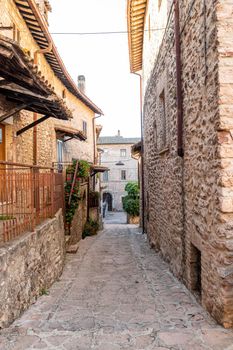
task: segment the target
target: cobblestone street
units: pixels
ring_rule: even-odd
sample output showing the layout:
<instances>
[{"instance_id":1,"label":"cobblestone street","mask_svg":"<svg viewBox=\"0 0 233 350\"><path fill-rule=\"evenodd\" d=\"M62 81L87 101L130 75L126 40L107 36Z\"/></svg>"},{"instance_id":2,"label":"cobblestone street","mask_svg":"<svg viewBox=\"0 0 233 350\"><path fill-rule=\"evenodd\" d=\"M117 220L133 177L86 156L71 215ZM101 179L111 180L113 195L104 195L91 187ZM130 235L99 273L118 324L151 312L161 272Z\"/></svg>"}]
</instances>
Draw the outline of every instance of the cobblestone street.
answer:
<instances>
[{"instance_id":1,"label":"cobblestone street","mask_svg":"<svg viewBox=\"0 0 233 350\"><path fill-rule=\"evenodd\" d=\"M198 350L202 349L227 350L233 350L233 331L224 329L216 324L198 304L186 289L170 273L168 267L153 250L149 248L146 237L140 234L134 226L107 224L103 232L95 237L88 238L81 242L78 252L74 255L68 255L65 270L59 281L54 284L48 295L44 295L10 327L0 333L0 350L50 349L73 350L88 350L92 349L105 350L132 349L160 350L173 349Z\"/></svg>"}]
</instances>

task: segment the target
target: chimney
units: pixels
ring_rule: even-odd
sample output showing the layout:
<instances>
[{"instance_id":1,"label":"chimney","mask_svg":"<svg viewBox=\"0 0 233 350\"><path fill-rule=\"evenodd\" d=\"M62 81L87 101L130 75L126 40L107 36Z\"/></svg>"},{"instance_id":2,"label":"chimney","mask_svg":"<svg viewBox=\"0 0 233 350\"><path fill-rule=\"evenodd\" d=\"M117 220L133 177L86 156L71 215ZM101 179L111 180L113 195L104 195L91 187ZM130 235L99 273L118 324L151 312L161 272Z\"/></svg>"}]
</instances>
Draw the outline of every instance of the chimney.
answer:
<instances>
[{"instance_id":1,"label":"chimney","mask_svg":"<svg viewBox=\"0 0 233 350\"><path fill-rule=\"evenodd\" d=\"M79 75L78 78L78 87L81 92L85 94L86 87L85 84L85 76L83 75Z\"/></svg>"},{"instance_id":2,"label":"chimney","mask_svg":"<svg viewBox=\"0 0 233 350\"><path fill-rule=\"evenodd\" d=\"M118 130L117 136L122 136L120 134L120 130Z\"/></svg>"},{"instance_id":3,"label":"chimney","mask_svg":"<svg viewBox=\"0 0 233 350\"><path fill-rule=\"evenodd\" d=\"M45 20L47 24L49 24L48 21L48 12L51 12L52 10L51 6L49 2L49 0L35 0L36 3L39 9L42 16Z\"/></svg>"}]
</instances>

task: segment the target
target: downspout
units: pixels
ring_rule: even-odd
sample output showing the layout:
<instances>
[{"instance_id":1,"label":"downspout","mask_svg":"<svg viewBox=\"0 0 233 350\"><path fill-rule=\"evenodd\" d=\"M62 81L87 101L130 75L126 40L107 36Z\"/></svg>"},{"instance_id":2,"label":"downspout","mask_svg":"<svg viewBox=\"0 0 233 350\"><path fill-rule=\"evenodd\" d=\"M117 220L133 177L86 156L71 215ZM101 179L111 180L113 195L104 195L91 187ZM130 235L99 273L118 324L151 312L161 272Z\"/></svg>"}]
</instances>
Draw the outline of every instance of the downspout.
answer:
<instances>
[{"instance_id":1,"label":"downspout","mask_svg":"<svg viewBox=\"0 0 233 350\"><path fill-rule=\"evenodd\" d=\"M102 116L100 115L97 116L92 119L93 135L93 164L96 164L96 136L95 123L95 119L99 118ZM93 189L95 192L95 175L93 178Z\"/></svg>"},{"instance_id":2,"label":"downspout","mask_svg":"<svg viewBox=\"0 0 233 350\"><path fill-rule=\"evenodd\" d=\"M135 75L139 76L140 80L140 110L141 128L141 177L142 181L141 185L142 189L141 188L142 200L142 232L144 235L145 231L145 189L144 170L144 145L143 126L143 117L142 98L142 78L141 74L133 72Z\"/></svg>"},{"instance_id":3,"label":"downspout","mask_svg":"<svg viewBox=\"0 0 233 350\"><path fill-rule=\"evenodd\" d=\"M185 201L184 178L184 163L183 132L183 103L182 80L182 71L181 48L181 44L180 23L179 0L174 0L173 5L174 3L174 16L175 24L174 28L175 32L175 41L176 63L176 77L177 99L177 152L178 156L182 158L181 161L182 162L181 167L181 193L182 199L181 197L182 204L181 202L182 214L182 266L181 277L185 279L185 252L186 248L185 243L185 215L186 217L185 210Z\"/></svg>"},{"instance_id":4,"label":"downspout","mask_svg":"<svg viewBox=\"0 0 233 350\"><path fill-rule=\"evenodd\" d=\"M33 164L36 165L37 165L38 156L37 149L37 126L34 126L33 131ZM43 54L51 52L53 48L52 42L49 42L48 47L44 49L39 49L34 52L34 64L38 65L38 54ZM37 113L33 113L33 122L36 122L38 117Z\"/></svg>"},{"instance_id":5,"label":"downspout","mask_svg":"<svg viewBox=\"0 0 233 350\"><path fill-rule=\"evenodd\" d=\"M179 157L183 157L184 155L183 144L183 106L182 85L182 76L181 57L180 36L180 23L179 4L179 0L174 0L174 4L175 32L175 41L176 63L176 73L177 95L177 152Z\"/></svg>"}]
</instances>

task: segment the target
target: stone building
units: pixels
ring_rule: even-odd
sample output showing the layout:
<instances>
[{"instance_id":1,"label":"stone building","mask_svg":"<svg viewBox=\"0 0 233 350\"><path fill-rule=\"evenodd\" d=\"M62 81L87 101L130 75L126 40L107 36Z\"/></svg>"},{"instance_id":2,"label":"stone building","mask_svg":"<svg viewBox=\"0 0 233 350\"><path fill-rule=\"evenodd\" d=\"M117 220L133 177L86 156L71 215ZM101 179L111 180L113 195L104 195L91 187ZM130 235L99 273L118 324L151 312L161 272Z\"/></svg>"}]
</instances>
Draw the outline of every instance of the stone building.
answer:
<instances>
[{"instance_id":1,"label":"stone building","mask_svg":"<svg viewBox=\"0 0 233 350\"><path fill-rule=\"evenodd\" d=\"M0 147L1 160L49 166L54 162L63 162L69 161L73 158L82 158L95 164L96 150L96 136L95 115L101 115L102 111L84 94L84 79L81 75L81 88L72 80L61 59L48 29L48 11L52 10L47 0L20 1L14 0L0 0L1 19L0 28L1 49L1 68L0 77L6 79L6 84L2 79L0 93L0 126L3 137ZM28 75L23 82L13 76L24 63L24 74ZM7 58L10 63L13 53L18 62L14 72L13 66L5 62ZM56 103L55 109L51 112L49 102L45 98L51 98L51 93ZM29 127L26 131L21 129L35 121L39 123L34 127ZM44 89L35 89L36 79L43 85ZM40 119L44 114L53 118ZM32 96L29 92L33 90L36 95ZM56 108L60 111L56 114Z\"/></svg>"},{"instance_id":2,"label":"stone building","mask_svg":"<svg viewBox=\"0 0 233 350\"><path fill-rule=\"evenodd\" d=\"M131 72L140 74L142 81L144 141L145 192L146 208L144 215L147 232L151 245L160 252L169 263L172 271L200 299L203 306L225 327L233 326L233 167L232 111L233 99L233 43L232 39L233 27L233 2L222 0L211 1L201 0L128 0L128 21L130 62Z\"/></svg>"},{"instance_id":3,"label":"stone building","mask_svg":"<svg viewBox=\"0 0 233 350\"><path fill-rule=\"evenodd\" d=\"M66 244L64 230L64 176L51 166L57 163L69 162L74 158L82 159L95 164L97 156L96 139L101 129L95 125L96 116L100 116L103 112L85 95L84 76L80 77L81 85L74 83L61 60L48 29L48 13L51 9L48 0L0 0L0 258L1 264L0 285L0 328L7 326L16 318L59 277L62 272L65 261ZM89 187L90 176L82 187L83 201L81 208L83 220L76 221L76 235L80 234L89 214ZM92 165L91 175L94 184L96 172L103 170Z\"/></svg>"},{"instance_id":4,"label":"stone building","mask_svg":"<svg viewBox=\"0 0 233 350\"><path fill-rule=\"evenodd\" d=\"M114 210L119 211L123 211L122 204L122 197L126 195L125 186L128 182L133 181L138 181L138 162L131 157L131 146L140 140L139 138L126 138L120 135L120 131L119 130L117 136L103 136L98 139L98 145L102 151L101 158L101 164L109 169L109 171L106 171L102 176L101 185L103 189L103 200L107 199L108 205L108 210L110 211Z\"/></svg>"}]
</instances>

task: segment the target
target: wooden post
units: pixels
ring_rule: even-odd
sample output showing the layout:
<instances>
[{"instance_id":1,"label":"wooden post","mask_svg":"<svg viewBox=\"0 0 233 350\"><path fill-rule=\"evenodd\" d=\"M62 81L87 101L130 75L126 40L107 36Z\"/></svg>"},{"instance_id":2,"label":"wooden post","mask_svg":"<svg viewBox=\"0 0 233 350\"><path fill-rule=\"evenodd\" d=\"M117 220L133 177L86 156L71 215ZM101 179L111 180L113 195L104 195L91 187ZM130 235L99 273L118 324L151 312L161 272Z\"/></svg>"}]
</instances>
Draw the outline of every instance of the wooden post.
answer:
<instances>
[{"instance_id":1,"label":"wooden post","mask_svg":"<svg viewBox=\"0 0 233 350\"><path fill-rule=\"evenodd\" d=\"M35 224L35 177L34 170L35 170L32 166L30 169L30 177L31 195L31 204L30 208L31 214L31 227L32 231L34 230L36 225Z\"/></svg>"},{"instance_id":2,"label":"wooden post","mask_svg":"<svg viewBox=\"0 0 233 350\"><path fill-rule=\"evenodd\" d=\"M54 204L55 188L55 180L54 182L55 178L54 180L55 173L54 175L54 169L52 169L50 170L51 182L51 216L52 218L55 214L54 209Z\"/></svg>"}]
</instances>

